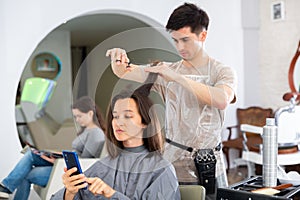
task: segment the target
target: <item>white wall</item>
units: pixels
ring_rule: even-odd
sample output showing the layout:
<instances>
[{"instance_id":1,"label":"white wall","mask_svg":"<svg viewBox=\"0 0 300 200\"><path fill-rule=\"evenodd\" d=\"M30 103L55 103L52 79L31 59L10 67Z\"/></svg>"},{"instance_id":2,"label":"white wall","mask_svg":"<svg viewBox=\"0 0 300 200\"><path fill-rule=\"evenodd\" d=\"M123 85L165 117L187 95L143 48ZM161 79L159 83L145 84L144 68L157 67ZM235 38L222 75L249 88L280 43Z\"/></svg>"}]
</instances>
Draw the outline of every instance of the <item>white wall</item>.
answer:
<instances>
[{"instance_id":1,"label":"white wall","mask_svg":"<svg viewBox=\"0 0 300 200\"><path fill-rule=\"evenodd\" d=\"M243 37L244 45L244 76L243 83L239 83L243 89L244 99L245 100L244 105L246 107L255 105L260 106L259 104L261 101L261 96L260 91L254 88L259 88L260 84L259 63L259 18L260 20L259 13L259 0L253 0L249 1L242 1L242 24L244 32L243 33L244 39Z\"/></svg>"},{"instance_id":2,"label":"white wall","mask_svg":"<svg viewBox=\"0 0 300 200\"><path fill-rule=\"evenodd\" d=\"M67 20L87 12L105 9L118 10L125 10L141 14L147 16L164 25L173 9L185 1L174 0L170 1L152 0L153 1L142 0L124 0L107 1L92 0L83 2L80 0L67 0L63 1L55 0L49 1L29 0L25 1L9 0L0 1L0 23L1 27L0 32L0 58L2 62L0 78L0 89L3 93L1 100L1 110L3 114L1 118L0 147L1 168L0 175L0 179L5 177L21 156L19 152L21 147L18 140L14 115L14 108L15 96L18 82L24 67L29 58L39 43L49 32L62 23ZM241 12L241 1L219 1L215 0L207 1L195 1L209 12L211 19L211 25L209 29L209 34L206 46L209 53L213 56L236 69L239 77L243 72L243 35L240 18ZM242 88L238 88L237 94L239 99L237 103L230 108L227 116L226 123L230 124L234 124L234 115L235 107L241 105L244 100L241 94Z\"/></svg>"},{"instance_id":3,"label":"white wall","mask_svg":"<svg viewBox=\"0 0 300 200\"><path fill-rule=\"evenodd\" d=\"M281 106L288 105L289 103L282 100L284 93L291 91L288 84L288 72L292 58L294 57L300 38L300 16L299 12L300 4L300 0L286 0L282 1L285 6L285 20L273 21L271 18L271 4L279 1L270 0L265 1L260 1L260 13L261 17L260 28L260 70L261 78L260 82L261 84L260 91L262 94L262 104L271 106L274 110Z\"/></svg>"}]
</instances>

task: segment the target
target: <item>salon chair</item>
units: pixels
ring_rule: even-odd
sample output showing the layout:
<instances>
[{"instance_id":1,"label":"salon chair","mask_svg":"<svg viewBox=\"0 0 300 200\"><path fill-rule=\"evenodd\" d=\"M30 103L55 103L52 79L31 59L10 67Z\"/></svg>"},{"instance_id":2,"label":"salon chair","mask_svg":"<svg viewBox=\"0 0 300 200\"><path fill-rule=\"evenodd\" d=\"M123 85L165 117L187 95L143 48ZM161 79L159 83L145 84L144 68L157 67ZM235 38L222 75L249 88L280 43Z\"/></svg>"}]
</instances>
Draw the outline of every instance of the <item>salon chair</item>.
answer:
<instances>
[{"instance_id":1,"label":"salon chair","mask_svg":"<svg viewBox=\"0 0 300 200\"><path fill-rule=\"evenodd\" d=\"M270 108L263 108L255 106L250 106L252 107L244 108L238 108L236 112L237 120L238 124L234 126L227 127L228 133L228 139L222 142L223 146L223 151L227 160L228 166L227 170L228 169L230 168L230 163L229 150L231 149L235 149L239 151L239 157L241 157L244 148L243 141L244 143L243 133L241 129L241 124L245 124L257 126L264 126L265 124L266 118L274 116L273 115L273 110ZM246 134L248 138L246 144L250 148L256 148L254 144L258 144L262 143L261 137L255 134L248 132ZM238 136L235 138L231 137L233 136L232 133L235 128L238 132Z\"/></svg>"},{"instance_id":2,"label":"salon chair","mask_svg":"<svg viewBox=\"0 0 300 200\"><path fill-rule=\"evenodd\" d=\"M275 113L275 122L278 128L278 158L277 156L278 165L282 166L286 168L286 172L297 169L299 169L300 159L300 152L298 147L300 140L300 126L299 122L300 118L300 106L297 106L297 103L300 99L300 95L292 95L288 94L289 98L285 95L283 96L283 100L290 101L289 105L279 108ZM242 153L242 158L247 161L248 173L248 177L255 176L253 175L261 174L261 172L257 172L257 168L254 168L254 164L261 166L263 162L262 161L262 154L260 151L256 151L252 149L247 148L246 144L247 140L246 132L251 132L260 136L262 136L263 132L263 127L252 126L243 124L241 128L244 138L244 149Z\"/></svg>"},{"instance_id":3,"label":"salon chair","mask_svg":"<svg viewBox=\"0 0 300 200\"><path fill-rule=\"evenodd\" d=\"M34 143L32 140L29 128L27 122L37 120L39 116L43 113L46 106L56 86L56 82L47 79L37 78L30 78L26 80L24 86L23 91L20 96L20 103L16 106L15 110L15 114L19 136L23 147L28 143L33 145ZM24 117L26 112L30 112L26 114L28 118Z\"/></svg>"},{"instance_id":4,"label":"salon chair","mask_svg":"<svg viewBox=\"0 0 300 200\"><path fill-rule=\"evenodd\" d=\"M16 106L16 118L18 130L21 139L23 144L28 144L38 149L51 149L55 150L70 149L71 147L71 142L76 136L76 131L74 123L72 119L67 119L61 124L57 122L45 111L47 104L51 98L56 86L56 82L53 80L37 77L28 78L25 82L21 96L20 104Z\"/></svg>"}]
</instances>

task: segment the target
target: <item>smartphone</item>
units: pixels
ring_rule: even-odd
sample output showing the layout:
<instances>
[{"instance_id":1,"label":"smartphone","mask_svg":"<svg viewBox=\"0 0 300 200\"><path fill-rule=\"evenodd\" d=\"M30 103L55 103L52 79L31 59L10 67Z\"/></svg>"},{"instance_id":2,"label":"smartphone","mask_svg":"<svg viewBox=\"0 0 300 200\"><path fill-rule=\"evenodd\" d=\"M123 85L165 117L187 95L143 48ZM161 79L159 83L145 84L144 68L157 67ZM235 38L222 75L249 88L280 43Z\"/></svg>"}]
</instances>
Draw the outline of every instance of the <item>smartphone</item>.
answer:
<instances>
[{"instance_id":1,"label":"smartphone","mask_svg":"<svg viewBox=\"0 0 300 200\"><path fill-rule=\"evenodd\" d=\"M82 173L82 171L79 161L77 153L73 151L69 151L65 150L63 151L62 151L65 162L68 170L74 167L78 168L77 169L77 171L72 174L71 173L71 177L73 175L77 175ZM86 188L88 187L84 188L84 189L88 189ZM82 184L84 183L79 183Z\"/></svg>"}]
</instances>

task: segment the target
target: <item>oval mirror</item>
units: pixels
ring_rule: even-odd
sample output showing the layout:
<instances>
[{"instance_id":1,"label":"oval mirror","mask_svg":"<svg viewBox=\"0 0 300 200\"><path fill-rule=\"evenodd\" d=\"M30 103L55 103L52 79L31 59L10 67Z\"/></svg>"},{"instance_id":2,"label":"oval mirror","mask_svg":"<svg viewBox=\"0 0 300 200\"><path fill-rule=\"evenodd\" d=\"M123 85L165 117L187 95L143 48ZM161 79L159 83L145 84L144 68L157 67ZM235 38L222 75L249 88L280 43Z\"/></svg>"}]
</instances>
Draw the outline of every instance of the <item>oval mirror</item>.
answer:
<instances>
[{"instance_id":1,"label":"oval mirror","mask_svg":"<svg viewBox=\"0 0 300 200\"><path fill-rule=\"evenodd\" d=\"M110 59L105 56L106 49L119 45L124 48L130 50L128 53L134 63L146 63L154 59L171 61L176 61L180 59L177 54L172 42L160 32L160 26L163 33L168 34L162 26L153 19L141 16L137 13L126 12L122 13L104 10L96 13L83 15L72 19L56 28L52 31L40 42L27 62L20 80L19 100L20 104L16 106L16 120L20 141L23 146L29 143L40 149L71 149L71 142L75 135L74 124L70 107L72 100L84 95L92 96L101 110L105 113L116 84L118 80L111 70L110 65ZM59 72L56 67L50 70L43 67L45 61L51 65L51 58L48 54L55 55L61 62L60 66L61 72L56 80L55 87L44 81L47 85L42 87L43 91L48 95L48 88L53 89L49 98L43 98L47 95L40 95L41 92L33 91L40 96L39 101L35 101L35 105L43 105L43 108L35 106L35 109L26 104L30 101L21 101L26 93L24 89L27 81L37 77L41 78L41 75L47 75L47 78L54 73ZM35 115L41 110L43 111L42 116ZM41 85L38 81L35 85L40 86ZM47 104L44 103L44 99L47 99ZM33 85L31 81L27 85ZM27 121L30 117L31 121Z\"/></svg>"},{"instance_id":2,"label":"oval mirror","mask_svg":"<svg viewBox=\"0 0 300 200\"><path fill-rule=\"evenodd\" d=\"M299 59L300 51L300 40L299 42L296 53L291 62L288 75L289 85L292 92L300 92L300 57Z\"/></svg>"}]
</instances>

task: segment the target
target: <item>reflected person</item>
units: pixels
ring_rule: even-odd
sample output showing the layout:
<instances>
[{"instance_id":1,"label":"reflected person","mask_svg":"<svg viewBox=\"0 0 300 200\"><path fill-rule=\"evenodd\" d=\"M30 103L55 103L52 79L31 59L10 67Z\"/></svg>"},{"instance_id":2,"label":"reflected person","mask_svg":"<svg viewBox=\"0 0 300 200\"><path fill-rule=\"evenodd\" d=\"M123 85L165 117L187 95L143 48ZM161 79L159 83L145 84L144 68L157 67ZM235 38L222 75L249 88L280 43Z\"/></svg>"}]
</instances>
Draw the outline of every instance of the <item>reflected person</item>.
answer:
<instances>
[{"instance_id":1,"label":"reflected person","mask_svg":"<svg viewBox=\"0 0 300 200\"><path fill-rule=\"evenodd\" d=\"M10 173L2 182L0 186L0 198L9 198L9 194L12 194L16 189L14 199L19 200L25 200L29 198L31 184L35 184L44 187L47 185L52 169L54 163L56 158L49 155L45 155L37 150L33 149L26 152L25 154ZM105 139L104 130L105 132L105 123L101 113L95 103L90 97L84 96L77 100L72 106L72 112L76 122L80 125L81 129L72 143L72 149L78 153L80 157L87 158L97 158L99 157L103 147ZM54 152L60 154L62 152Z\"/></svg>"}]
</instances>

